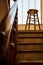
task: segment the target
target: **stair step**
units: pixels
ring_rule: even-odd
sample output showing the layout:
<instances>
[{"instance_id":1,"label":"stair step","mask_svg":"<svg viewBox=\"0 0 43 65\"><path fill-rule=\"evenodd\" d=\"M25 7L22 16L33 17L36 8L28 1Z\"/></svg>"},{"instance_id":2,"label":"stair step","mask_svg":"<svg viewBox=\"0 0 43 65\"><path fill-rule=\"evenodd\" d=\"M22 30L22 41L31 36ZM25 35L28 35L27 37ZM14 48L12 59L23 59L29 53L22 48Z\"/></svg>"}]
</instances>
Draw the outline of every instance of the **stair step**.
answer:
<instances>
[{"instance_id":1,"label":"stair step","mask_svg":"<svg viewBox=\"0 0 43 65\"><path fill-rule=\"evenodd\" d=\"M26 61L25 60L17 62L17 65L43 65L43 61Z\"/></svg>"},{"instance_id":2,"label":"stair step","mask_svg":"<svg viewBox=\"0 0 43 65\"><path fill-rule=\"evenodd\" d=\"M29 52L28 54L26 53L17 53L16 60L18 61L23 60L34 61L43 61L43 52L39 53L41 52Z\"/></svg>"},{"instance_id":3,"label":"stair step","mask_svg":"<svg viewBox=\"0 0 43 65\"><path fill-rule=\"evenodd\" d=\"M22 51L20 52L25 51L43 51L43 45L17 45L17 51Z\"/></svg>"},{"instance_id":4,"label":"stair step","mask_svg":"<svg viewBox=\"0 0 43 65\"><path fill-rule=\"evenodd\" d=\"M37 35L38 36L33 35L35 36L30 35L32 36L25 35L27 36L23 35L20 35L22 36L16 36L19 38L43 38L43 36L39 36Z\"/></svg>"},{"instance_id":5,"label":"stair step","mask_svg":"<svg viewBox=\"0 0 43 65\"><path fill-rule=\"evenodd\" d=\"M23 33L23 32L18 34L18 38L40 38L38 37L43 38L43 33L34 33L36 32L32 33L33 32L29 33L31 32L27 33L24 32L25 33Z\"/></svg>"},{"instance_id":6,"label":"stair step","mask_svg":"<svg viewBox=\"0 0 43 65\"><path fill-rule=\"evenodd\" d=\"M23 42L19 42L15 44L20 45L43 45L43 42L42 42L36 43L38 42L32 43L27 43L29 42L25 43Z\"/></svg>"},{"instance_id":7,"label":"stair step","mask_svg":"<svg viewBox=\"0 0 43 65\"><path fill-rule=\"evenodd\" d=\"M18 38L26 38L24 37L28 38L32 37L33 39L33 37L40 38L38 37L43 38L43 32L40 31L39 33L38 31L36 32L32 31L34 32L30 31L32 32L28 31L27 32L25 31L20 32L19 30L18 34Z\"/></svg>"},{"instance_id":8,"label":"stair step","mask_svg":"<svg viewBox=\"0 0 43 65\"><path fill-rule=\"evenodd\" d=\"M35 53L39 52L43 52L43 50L18 50L17 53L26 53L35 52Z\"/></svg>"},{"instance_id":9,"label":"stair step","mask_svg":"<svg viewBox=\"0 0 43 65\"><path fill-rule=\"evenodd\" d=\"M26 38L31 37L42 37L43 39L43 31L19 31L18 34L18 38L21 37L21 38L24 37L28 37Z\"/></svg>"},{"instance_id":10,"label":"stair step","mask_svg":"<svg viewBox=\"0 0 43 65\"><path fill-rule=\"evenodd\" d=\"M35 30L37 31L33 30L26 31L24 30L20 30L19 29L18 34L23 33L43 33L43 30Z\"/></svg>"},{"instance_id":11,"label":"stair step","mask_svg":"<svg viewBox=\"0 0 43 65\"><path fill-rule=\"evenodd\" d=\"M19 38L18 41L18 43L43 43L43 38L21 38L23 39Z\"/></svg>"},{"instance_id":12,"label":"stair step","mask_svg":"<svg viewBox=\"0 0 43 65\"><path fill-rule=\"evenodd\" d=\"M31 61L25 60L21 60L17 62L17 64L21 63L25 64L23 63L43 63L43 61L37 61L39 60L35 61Z\"/></svg>"},{"instance_id":13,"label":"stair step","mask_svg":"<svg viewBox=\"0 0 43 65\"><path fill-rule=\"evenodd\" d=\"M24 43L37 43L35 42L39 43L42 43L43 41L43 31L19 31L18 34L18 42L21 43L19 42Z\"/></svg>"}]
</instances>

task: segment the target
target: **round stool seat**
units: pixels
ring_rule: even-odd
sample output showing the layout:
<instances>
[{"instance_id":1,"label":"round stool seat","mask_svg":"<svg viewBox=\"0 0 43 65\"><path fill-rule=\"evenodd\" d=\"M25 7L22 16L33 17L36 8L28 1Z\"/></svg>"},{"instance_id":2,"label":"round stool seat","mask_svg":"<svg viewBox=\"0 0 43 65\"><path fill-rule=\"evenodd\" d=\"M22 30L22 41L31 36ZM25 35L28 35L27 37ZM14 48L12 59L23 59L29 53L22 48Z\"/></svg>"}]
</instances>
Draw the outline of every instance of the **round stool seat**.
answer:
<instances>
[{"instance_id":1,"label":"round stool seat","mask_svg":"<svg viewBox=\"0 0 43 65\"><path fill-rule=\"evenodd\" d=\"M29 9L27 13L28 14L32 14L30 15L34 14L37 14L38 12L38 10L34 9Z\"/></svg>"}]
</instances>

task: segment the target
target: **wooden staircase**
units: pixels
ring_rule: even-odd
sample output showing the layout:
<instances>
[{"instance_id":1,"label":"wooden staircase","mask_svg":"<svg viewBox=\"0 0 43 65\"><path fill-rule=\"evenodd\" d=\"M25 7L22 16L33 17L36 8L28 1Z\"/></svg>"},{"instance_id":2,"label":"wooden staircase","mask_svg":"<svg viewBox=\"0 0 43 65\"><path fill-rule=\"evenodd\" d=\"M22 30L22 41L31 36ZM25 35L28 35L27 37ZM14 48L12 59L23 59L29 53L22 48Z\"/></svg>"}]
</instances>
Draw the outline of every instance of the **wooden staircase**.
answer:
<instances>
[{"instance_id":1,"label":"wooden staircase","mask_svg":"<svg viewBox=\"0 0 43 65\"><path fill-rule=\"evenodd\" d=\"M43 63L43 31L18 31L18 38L17 49L17 53L16 58L17 64L22 65L23 63L23 65L27 64L28 65L28 64L32 65L30 64L36 65L34 64L38 65L39 63L39 65Z\"/></svg>"}]
</instances>

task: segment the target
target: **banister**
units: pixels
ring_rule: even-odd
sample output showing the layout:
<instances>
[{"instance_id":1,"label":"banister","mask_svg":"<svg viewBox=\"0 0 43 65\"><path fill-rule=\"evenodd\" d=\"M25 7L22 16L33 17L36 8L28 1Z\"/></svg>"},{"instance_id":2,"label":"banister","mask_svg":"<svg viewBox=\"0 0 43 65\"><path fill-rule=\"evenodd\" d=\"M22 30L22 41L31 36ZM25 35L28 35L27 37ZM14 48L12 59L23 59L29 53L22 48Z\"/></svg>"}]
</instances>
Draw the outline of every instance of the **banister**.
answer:
<instances>
[{"instance_id":1,"label":"banister","mask_svg":"<svg viewBox=\"0 0 43 65\"><path fill-rule=\"evenodd\" d=\"M13 28L13 25L15 21L16 12L17 12L17 1L16 0L13 6L6 17L4 18L4 20L0 23L0 51L1 53L0 53L0 59L1 61L0 62L3 63L3 61L5 62L8 61L8 64L10 64L10 65L12 64L13 65L13 61L15 63L15 60L14 60L16 58L12 59L12 57L14 55L14 53L16 54L14 50L15 49L15 44L13 44L13 42L12 43L9 43L10 42L10 35L11 35L11 31L13 30L14 31L16 32L15 28L14 29L12 29ZM12 51L14 51L13 53ZM12 53L10 54L10 53ZM1 59L3 59L1 60ZM4 60L4 59L6 59ZM5 61L5 60L7 60ZM14 33L15 34L15 33ZM13 49L13 50L12 50ZM13 54L13 55L12 55ZM11 59L12 59L12 60ZM3 61L2 61L3 60ZM1 61L2 61L2 62ZM11 61L11 62L10 62Z\"/></svg>"},{"instance_id":2,"label":"banister","mask_svg":"<svg viewBox=\"0 0 43 65\"><path fill-rule=\"evenodd\" d=\"M5 44L6 44L4 48L5 48L7 49L10 38L11 32L13 26L14 20L15 22L15 18L17 7L17 2L16 0L13 6L4 20L5 21L2 21L0 25L2 26L0 26L1 30L0 33L2 30L5 34ZM6 49L4 49L4 50L5 50Z\"/></svg>"},{"instance_id":3,"label":"banister","mask_svg":"<svg viewBox=\"0 0 43 65\"><path fill-rule=\"evenodd\" d=\"M5 30L5 32L9 31L7 42L8 45L9 41L10 38L11 32L13 26L14 20L15 22L15 18L17 7L17 1L16 1L13 6L9 13L9 14L6 21L6 26L7 24L8 22L9 24L8 28L9 26L9 28ZM14 11L14 12L13 13L13 11ZM8 27L6 27L6 28L7 28Z\"/></svg>"},{"instance_id":4,"label":"banister","mask_svg":"<svg viewBox=\"0 0 43 65\"><path fill-rule=\"evenodd\" d=\"M6 22L6 29L5 30L6 33L9 30L9 28L11 29L15 19L16 11L17 10L17 1L14 4L9 13L8 13L8 16L7 16L5 21ZM8 23L9 25L7 25ZM7 26L9 26L7 27ZM8 28L8 27L10 27Z\"/></svg>"}]
</instances>

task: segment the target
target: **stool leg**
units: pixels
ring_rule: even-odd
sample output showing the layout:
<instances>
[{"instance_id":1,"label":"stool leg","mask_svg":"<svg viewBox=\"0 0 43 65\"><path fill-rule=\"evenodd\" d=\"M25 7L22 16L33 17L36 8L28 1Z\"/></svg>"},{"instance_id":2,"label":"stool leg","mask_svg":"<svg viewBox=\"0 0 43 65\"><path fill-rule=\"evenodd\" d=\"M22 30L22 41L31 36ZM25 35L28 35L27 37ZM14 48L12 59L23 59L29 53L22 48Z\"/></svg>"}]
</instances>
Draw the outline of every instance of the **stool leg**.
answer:
<instances>
[{"instance_id":1,"label":"stool leg","mask_svg":"<svg viewBox=\"0 0 43 65\"><path fill-rule=\"evenodd\" d=\"M39 28L40 31L40 26L39 19L38 17Z\"/></svg>"},{"instance_id":2,"label":"stool leg","mask_svg":"<svg viewBox=\"0 0 43 65\"><path fill-rule=\"evenodd\" d=\"M27 17L25 29L26 31L28 20L28 15Z\"/></svg>"},{"instance_id":3,"label":"stool leg","mask_svg":"<svg viewBox=\"0 0 43 65\"><path fill-rule=\"evenodd\" d=\"M28 30L30 29L30 23L31 15L30 13L29 19L29 23Z\"/></svg>"},{"instance_id":4,"label":"stool leg","mask_svg":"<svg viewBox=\"0 0 43 65\"><path fill-rule=\"evenodd\" d=\"M34 15L34 30L36 30L36 26L35 19L35 13Z\"/></svg>"},{"instance_id":5,"label":"stool leg","mask_svg":"<svg viewBox=\"0 0 43 65\"><path fill-rule=\"evenodd\" d=\"M40 29L40 25L38 15L37 13L38 24L39 26L39 31Z\"/></svg>"},{"instance_id":6,"label":"stool leg","mask_svg":"<svg viewBox=\"0 0 43 65\"><path fill-rule=\"evenodd\" d=\"M30 29L30 17L29 19L29 23L28 30Z\"/></svg>"}]
</instances>

